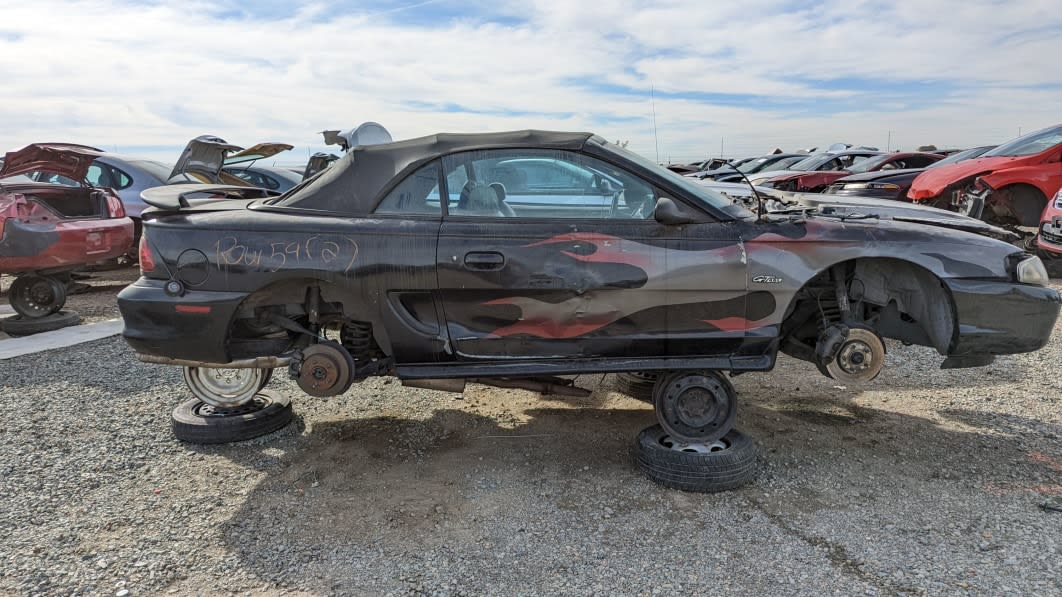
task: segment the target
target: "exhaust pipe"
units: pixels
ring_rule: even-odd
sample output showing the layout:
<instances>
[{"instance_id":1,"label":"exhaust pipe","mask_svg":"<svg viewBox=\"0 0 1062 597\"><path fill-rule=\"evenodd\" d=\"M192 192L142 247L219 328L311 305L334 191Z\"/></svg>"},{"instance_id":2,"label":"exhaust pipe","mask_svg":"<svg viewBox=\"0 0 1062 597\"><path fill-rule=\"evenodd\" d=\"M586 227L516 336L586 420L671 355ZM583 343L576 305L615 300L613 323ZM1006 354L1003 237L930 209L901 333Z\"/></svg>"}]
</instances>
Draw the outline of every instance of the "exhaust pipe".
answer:
<instances>
[{"instance_id":1,"label":"exhaust pipe","mask_svg":"<svg viewBox=\"0 0 1062 597\"><path fill-rule=\"evenodd\" d=\"M466 383L465 378L430 378L428 379L416 379L402 380L402 385L408 387L427 389L450 392L460 393L464 391Z\"/></svg>"}]
</instances>

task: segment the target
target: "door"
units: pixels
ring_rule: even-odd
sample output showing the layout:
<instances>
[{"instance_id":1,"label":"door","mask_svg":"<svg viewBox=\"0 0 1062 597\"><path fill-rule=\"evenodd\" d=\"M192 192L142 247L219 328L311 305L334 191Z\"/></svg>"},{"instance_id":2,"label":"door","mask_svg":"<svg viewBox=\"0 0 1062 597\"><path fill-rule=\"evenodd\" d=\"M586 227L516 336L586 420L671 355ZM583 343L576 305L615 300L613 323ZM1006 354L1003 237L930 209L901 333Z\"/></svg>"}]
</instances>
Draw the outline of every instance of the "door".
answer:
<instances>
[{"instance_id":1,"label":"door","mask_svg":"<svg viewBox=\"0 0 1062 597\"><path fill-rule=\"evenodd\" d=\"M467 152L443 159L448 207L440 230L438 256L439 296L451 341L459 357L466 359L605 357L645 357L681 354L717 354L733 347L711 342L735 335L703 321L688 324L685 319L705 312L691 304L728 300L735 316L743 317L744 267L735 229L725 224L704 224L693 240L687 227L666 226L652 219L657 193L653 186L633 174L590 156L567 151L526 149ZM681 316L682 343L671 346L674 317Z\"/></svg>"}]
</instances>

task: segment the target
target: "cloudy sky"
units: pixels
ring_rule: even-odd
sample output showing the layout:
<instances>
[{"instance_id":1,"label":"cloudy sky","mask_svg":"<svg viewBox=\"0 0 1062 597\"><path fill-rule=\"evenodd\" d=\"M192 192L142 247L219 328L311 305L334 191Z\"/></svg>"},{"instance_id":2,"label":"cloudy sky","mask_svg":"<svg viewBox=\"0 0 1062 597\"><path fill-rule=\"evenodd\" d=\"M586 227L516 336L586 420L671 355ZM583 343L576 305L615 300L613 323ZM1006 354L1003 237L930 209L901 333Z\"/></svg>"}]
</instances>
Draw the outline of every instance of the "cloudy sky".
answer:
<instances>
[{"instance_id":1,"label":"cloudy sky","mask_svg":"<svg viewBox=\"0 0 1062 597\"><path fill-rule=\"evenodd\" d=\"M705 155L744 155L841 141L912 150L916 145L967 146L997 142L1062 121L1062 19L1057 0L782 1L746 0L740 2L499 0L376 1L98 0L86 1L0 0L0 74L0 151L35 141L74 141L172 161L188 137L210 133L242 146L269 139L297 145L291 164L322 148L318 131L378 120L398 139L443 131L470 132L534 128L594 131L660 161L687 161Z\"/></svg>"}]
</instances>

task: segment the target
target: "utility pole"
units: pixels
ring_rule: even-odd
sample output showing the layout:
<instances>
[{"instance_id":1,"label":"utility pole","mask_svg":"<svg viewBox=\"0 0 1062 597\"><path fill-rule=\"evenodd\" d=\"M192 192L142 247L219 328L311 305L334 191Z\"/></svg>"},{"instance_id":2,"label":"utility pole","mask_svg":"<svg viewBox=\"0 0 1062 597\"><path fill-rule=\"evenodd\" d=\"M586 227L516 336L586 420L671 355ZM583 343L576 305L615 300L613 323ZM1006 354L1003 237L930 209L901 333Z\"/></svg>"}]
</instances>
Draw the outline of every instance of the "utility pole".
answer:
<instances>
[{"instance_id":1,"label":"utility pole","mask_svg":"<svg viewBox=\"0 0 1062 597\"><path fill-rule=\"evenodd\" d=\"M656 162L660 164L659 155L658 133L655 106L655 89L653 85L651 85L651 101L652 117L654 132L654 140L655 146Z\"/></svg>"},{"instance_id":2,"label":"utility pole","mask_svg":"<svg viewBox=\"0 0 1062 597\"><path fill-rule=\"evenodd\" d=\"M720 144L720 152L719 156L721 159L724 155L724 137L721 137Z\"/></svg>"},{"instance_id":3,"label":"utility pole","mask_svg":"<svg viewBox=\"0 0 1062 597\"><path fill-rule=\"evenodd\" d=\"M891 130L889 130L888 133L887 148L886 150L887 152L891 150Z\"/></svg>"}]
</instances>

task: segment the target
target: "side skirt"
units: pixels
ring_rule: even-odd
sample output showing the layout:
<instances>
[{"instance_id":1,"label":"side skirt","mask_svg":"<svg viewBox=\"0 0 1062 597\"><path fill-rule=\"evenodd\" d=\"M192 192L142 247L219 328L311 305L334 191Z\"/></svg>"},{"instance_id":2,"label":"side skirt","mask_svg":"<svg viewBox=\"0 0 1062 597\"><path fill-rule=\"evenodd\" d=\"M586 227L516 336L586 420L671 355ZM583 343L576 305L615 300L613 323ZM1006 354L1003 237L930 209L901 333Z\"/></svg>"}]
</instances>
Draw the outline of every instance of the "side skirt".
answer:
<instances>
[{"instance_id":1,"label":"side skirt","mask_svg":"<svg viewBox=\"0 0 1062 597\"><path fill-rule=\"evenodd\" d=\"M761 355L757 356L683 358L642 358L638 359L612 358L558 360L554 361L486 362L401 365L397 366L397 377L405 379L492 377L527 377L545 375L562 375L641 371L693 370L706 369L733 371L760 371L773 369L775 356Z\"/></svg>"}]
</instances>

